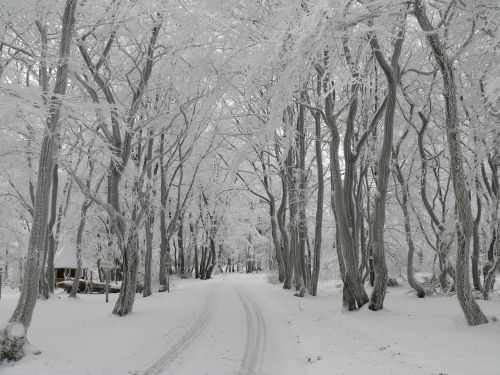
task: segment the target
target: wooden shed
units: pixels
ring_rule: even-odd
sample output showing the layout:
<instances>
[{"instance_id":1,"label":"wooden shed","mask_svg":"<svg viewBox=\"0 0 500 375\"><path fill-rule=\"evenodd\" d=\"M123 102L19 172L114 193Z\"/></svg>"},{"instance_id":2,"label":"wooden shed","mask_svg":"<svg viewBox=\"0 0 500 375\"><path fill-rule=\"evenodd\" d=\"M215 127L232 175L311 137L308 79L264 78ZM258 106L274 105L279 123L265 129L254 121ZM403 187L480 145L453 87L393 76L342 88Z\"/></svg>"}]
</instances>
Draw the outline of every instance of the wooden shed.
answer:
<instances>
[{"instance_id":1,"label":"wooden shed","mask_svg":"<svg viewBox=\"0 0 500 375\"><path fill-rule=\"evenodd\" d=\"M76 246L70 246L69 244L65 244L60 247L58 251L56 252L54 261L56 284L57 286L57 283L74 277L76 273L77 264L76 257Z\"/></svg>"}]
</instances>

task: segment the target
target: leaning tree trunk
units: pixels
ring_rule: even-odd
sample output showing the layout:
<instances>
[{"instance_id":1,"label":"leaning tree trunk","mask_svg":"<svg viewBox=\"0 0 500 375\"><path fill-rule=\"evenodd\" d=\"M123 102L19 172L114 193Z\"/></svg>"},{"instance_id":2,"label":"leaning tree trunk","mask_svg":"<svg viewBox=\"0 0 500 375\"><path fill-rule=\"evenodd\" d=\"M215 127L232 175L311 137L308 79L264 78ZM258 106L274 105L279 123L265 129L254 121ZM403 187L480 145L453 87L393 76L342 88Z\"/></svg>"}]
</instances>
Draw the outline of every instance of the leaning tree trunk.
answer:
<instances>
[{"instance_id":1,"label":"leaning tree trunk","mask_svg":"<svg viewBox=\"0 0 500 375\"><path fill-rule=\"evenodd\" d=\"M24 356L27 330L30 325L38 293L38 284L42 267L43 250L47 232L47 219L50 199L51 175L54 165L54 153L57 149L56 145L61 111L61 98L65 96L67 88L69 56L75 21L75 11L77 4L77 0L67 0L65 6L62 22L61 37L59 52L59 58L53 95L49 102L49 115L47 119L45 133L42 139L38 170L33 218L24 270L23 283L19 300L15 310L7 325L0 332L0 361L7 360L19 360Z\"/></svg>"},{"instance_id":2,"label":"leaning tree trunk","mask_svg":"<svg viewBox=\"0 0 500 375\"><path fill-rule=\"evenodd\" d=\"M122 261L123 273L123 278L120 290L119 296L113 310L113 314L121 316L128 314L132 311L135 299L137 280L137 275L139 260L139 249L137 228L131 227L126 243L122 243L123 263Z\"/></svg>"},{"instance_id":3,"label":"leaning tree trunk","mask_svg":"<svg viewBox=\"0 0 500 375\"><path fill-rule=\"evenodd\" d=\"M43 252L43 256L41 272L41 276L39 279L39 297L43 300L47 300L50 296L50 294L48 282L44 272L45 267L47 260L48 237L48 232L45 239L45 242Z\"/></svg>"},{"instance_id":4,"label":"leaning tree trunk","mask_svg":"<svg viewBox=\"0 0 500 375\"><path fill-rule=\"evenodd\" d=\"M459 302L468 324L473 326L489 322L472 295L469 274L469 255L472 226L472 213L464 174L463 161L458 125L457 92L454 75L453 63L446 54L445 48L441 42L438 33L434 29L428 18L425 7L421 0L414 0L414 14L422 30L426 33L425 35L440 69L443 81L443 95L445 100L447 137L452 179L455 197L457 216L456 224L457 240L456 274L455 283Z\"/></svg>"},{"instance_id":5,"label":"leaning tree trunk","mask_svg":"<svg viewBox=\"0 0 500 375\"><path fill-rule=\"evenodd\" d=\"M486 300L489 298L489 294L490 288L492 291L494 284L494 278L496 273L500 267L500 255L495 262L489 270L485 278L484 283L483 289L482 298Z\"/></svg>"},{"instance_id":6,"label":"leaning tree trunk","mask_svg":"<svg viewBox=\"0 0 500 375\"><path fill-rule=\"evenodd\" d=\"M397 160L395 160L396 177L401 187L401 200L399 201L403 212L405 233L406 239L408 245L407 264L407 277L409 285L415 290L418 298L425 298L425 291L421 284L416 281L414 276L413 261L415 250L414 241L413 243L411 228L410 217L408 207L408 201L409 195L408 186L402 173L401 168L397 163Z\"/></svg>"},{"instance_id":7,"label":"leaning tree trunk","mask_svg":"<svg viewBox=\"0 0 500 375\"><path fill-rule=\"evenodd\" d=\"M375 274L375 281L369 304L369 309L375 311L382 309L386 293L388 277L385 257L384 240L385 212L385 205L387 194L387 189L392 148L393 138L394 118L397 92L398 74L398 61L402 45L403 32L399 31L390 65L385 58L381 50L376 34L373 32L369 32L370 42L374 54L386 77L388 89L385 112L384 129L384 136L381 150L378 162L378 177L376 187L376 191L372 221L371 226L374 268Z\"/></svg>"}]
</instances>

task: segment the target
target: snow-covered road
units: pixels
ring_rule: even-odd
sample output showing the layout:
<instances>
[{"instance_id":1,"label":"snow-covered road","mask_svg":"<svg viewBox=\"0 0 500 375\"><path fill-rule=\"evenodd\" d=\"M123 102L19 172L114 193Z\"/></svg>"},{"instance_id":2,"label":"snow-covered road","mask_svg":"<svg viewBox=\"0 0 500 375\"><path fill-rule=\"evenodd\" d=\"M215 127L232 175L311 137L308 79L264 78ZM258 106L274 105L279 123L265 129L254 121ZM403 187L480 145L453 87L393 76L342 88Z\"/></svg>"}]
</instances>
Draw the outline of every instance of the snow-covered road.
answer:
<instances>
[{"instance_id":1,"label":"snow-covered road","mask_svg":"<svg viewBox=\"0 0 500 375\"><path fill-rule=\"evenodd\" d=\"M202 303L199 314L190 327L173 344L167 345L165 354L146 370L145 375L162 374L176 374L180 375L201 374L239 374L243 375L264 374L304 374L304 366L298 359L298 353L289 334L286 321L278 317L271 304L259 297L259 287L255 287L262 279L239 275L226 277L211 282L205 296L206 301Z\"/></svg>"},{"instance_id":2,"label":"snow-covered road","mask_svg":"<svg viewBox=\"0 0 500 375\"><path fill-rule=\"evenodd\" d=\"M500 375L500 323L493 323L478 327L467 327L454 297L430 297L420 300L407 293L407 287L391 288L386 299L386 308L376 313L367 310L351 313L342 313L341 292L335 282L321 283L318 297L295 298L292 291L285 291L278 285L269 284L265 275L219 275L213 280L174 280L171 293L157 293L147 298L137 295L133 313L126 317L117 317L110 313L117 295L111 295L110 304L104 303L104 295L80 295L77 300L68 299L66 293L57 294L47 301L38 301L29 335L31 343L43 351L40 356L28 356L19 363L0 365L1 375L51 374L134 375L168 374L183 375L359 375L369 373L373 375L472 375ZM0 304L0 324L9 318L18 297L17 291L4 290ZM500 316L500 304L497 291L496 300L479 302L488 316Z\"/></svg>"},{"instance_id":3,"label":"snow-covered road","mask_svg":"<svg viewBox=\"0 0 500 375\"><path fill-rule=\"evenodd\" d=\"M288 323L277 307L261 294L263 285L268 285L264 276L239 275L220 275L211 281L185 280L174 281L172 293L159 293L145 299L137 294L134 312L127 317L117 317L109 314L117 295L110 295L110 304L104 304L102 295L80 295L74 302L62 293L47 301L39 301L29 334L30 341L42 350L42 356L29 356L14 367L10 364L0 367L0 374L65 374L69 373L118 375L123 374L174 374L178 375L209 374L217 375L234 374L249 375L304 374L304 362L300 357ZM17 293L10 292L0 303L0 322L7 318L15 304Z\"/></svg>"}]
</instances>

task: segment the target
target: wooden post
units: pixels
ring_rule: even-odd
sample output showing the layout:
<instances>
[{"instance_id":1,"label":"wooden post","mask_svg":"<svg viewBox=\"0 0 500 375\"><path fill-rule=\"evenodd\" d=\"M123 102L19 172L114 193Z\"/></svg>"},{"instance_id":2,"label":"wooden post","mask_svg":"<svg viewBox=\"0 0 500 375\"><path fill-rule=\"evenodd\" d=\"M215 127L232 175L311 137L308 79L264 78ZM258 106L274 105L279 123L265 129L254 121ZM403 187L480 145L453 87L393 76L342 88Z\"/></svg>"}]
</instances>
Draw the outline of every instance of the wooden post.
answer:
<instances>
[{"instance_id":1,"label":"wooden post","mask_svg":"<svg viewBox=\"0 0 500 375\"><path fill-rule=\"evenodd\" d=\"M110 302L109 301L108 294L109 296L109 284L110 274L109 276L110 270L108 269L105 270L106 288L106 303Z\"/></svg>"},{"instance_id":2,"label":"wooden post","mask_svg":"<svg viewBox=\"0 0 500 375\"><path fill-rule=\"evenodd\" d=\"M109 299L108 294L109 296L110 271L114 269L114 263L111 261L101 260L100 264L103 269L105 273L105 281L106 285L105 289L106 299L106 303L108 303Z\"/></svg>"},{"instance_id":3,"label":"wooden post","mask_svg":"<svg viewBox=\"0 0 500 375\"><path fill-rule=\"evenodd\" d=\"M5 270L5 265L0 263L0 298L1 300L1 296L2 282L2 276Z\"/></svg>"}]
</instances>

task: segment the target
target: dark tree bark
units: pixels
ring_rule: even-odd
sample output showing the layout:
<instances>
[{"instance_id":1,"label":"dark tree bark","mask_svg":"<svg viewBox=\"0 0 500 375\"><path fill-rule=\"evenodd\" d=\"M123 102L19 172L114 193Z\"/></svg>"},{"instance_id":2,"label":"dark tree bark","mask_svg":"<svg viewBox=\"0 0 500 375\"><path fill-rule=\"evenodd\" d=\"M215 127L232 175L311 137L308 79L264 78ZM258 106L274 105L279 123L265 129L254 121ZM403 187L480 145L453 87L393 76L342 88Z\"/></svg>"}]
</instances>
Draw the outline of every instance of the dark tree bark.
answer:
<instances>
[{"instance_id":1,"label":"dark tree bark","mask_svg":"<svg viewBox=\"0 0 500 375\"><path fill-rule=\"evenodd\" d=\"M322 227L323 217L324 191L323 163L321 141L321 116L319 112L314 114L315 126L315 147L317 171L318 188L317 195L316 217L315 226L314 249L314 265L312 271L310 287L310 295L317 296L317 289L321 264ZM320 78L318 78L318 85L320 85Z\"/></svg>"},{"instance_id":2,"label":"dark tree bark","mask_svg":"<svg viewBox=\"0 0 500 375\"><path fill-rule=\"evenodd\" d=\"M276 207L276 199L274 195L271 190L270 177L268 174L268 169L265 162L263 152L259 156L261 161L262 169L264 176L262 181L268 197L269 210L269 214L271 227L271 235L273 244L275 251L278 264L278 278L280 282L284 282L286 276L284 255L282 251L281 241Z\"/></svg>"},{"instance_id":3,"label":"dark tree bark","mask_svg":"<svg viewBox=\"0 0 500 375\"><path fill-rule=\"evenodd\" d=\"M471 260L473 286L475 290L480 291L482 290L480 276L479 260L480 252L480 243L479 228L481 220L482 210L482 204L480 196L478 190L476 193L476 201L477 211L476 216L473 223L473 248Z\"/></svg>"},{"instance_id":4,"label":"dark tree bark","mask_svg":"<svg viewBox=\"0 0 500 375\"><path fill-rule=\"evenodd\" d=\"M194 226L192 222L190 222L190 232L193 239L194 253L194 263L195 277L197 280L200 276L199 275L199 268L198 251L197 232L196 230L195 232Z\"/></svg>"},{"instance_id":5,"label":"dark tree bark","mask_svg":"<svg viewBox=\"0 0 500 375\"><path fill-rule=\"evenodd\" d=\"M205 280L206 262L206 256L207 250L206 246L202 246L201 252L202 250L202 252L200 264L200 278L201 280Z\"/></svg>"},{"instance_id":6,"label":"dark tree bark","mask_svg":"<svg viewBox=\"0 0 500 375\"><path fill-rule=\"evenodd\" d=\"M152 171L153 145L154 144L153 131L150 131L147 149L146 158L144 162L144 167L147 171L146 173L147 181L145 193L141 193L141 202L142 208L145 212L145 221L144 225L146 245L146 249L144 263L144 282L143 297L149 297L152 293L151 283L152 281L152 264L153 236L154 212L151 206L151 189Z\"/></svg>"},{"instance_id":7,"label":"dark tree bark","mask_svg":"<svg viewBox=\"0 0 500 375\"><path fill-rule=\"evenodd\" d=\"M293 268L291 258L290 243L288 234L286 226L286 208L288 200L288 190L286 176L286 172L284 169L280 169L280 176L282 191L282 196L279 208L278 207L277 217L278 227L280 231L281 237L281 252L283 256L284 269L285 273L285 277L283 285L283 289L290 289L291 287L293 272ZM278 147L276 144L275 146L276 150ZM275 153L278 155L279 153Z\"/></svg>"},{"instance_id":8,"label":"dark tree bark","mask_svg":"<svg viewBox=\"0 0 500 375\"><path fill-rule=\"evenodd\" d=\"M289 149L288 157L289 161L287 171L290 196L289 202L290 218L290 224L291 252L293 255L296 295L302 297L304 296L306 291L305 266L304 262L305 256L305 178L305 156L304 109L302 105L299 108L298 117L296 127L295 147Z\"/></svg>"},{"instance_id":9,"label":"dark tree bark","mask_svg":"<svg viewBox=\"0 0 500 375\"><path fill-rule=\"evenodd\" d=\"M179 264L179 273L182 278L186 277L185 261L184 246L183 232L184 224L184 214L181 214L179 218L178 237L178 248L179 254L178 252Z\"/></svg>"},{"instance_id":10,"label":"dark tree bark","mask_svg":"<svg viewBox=\"0 0 500 375\"><path fill-rule=\"evenodd\" d=\"M58 165L56 162L52 173L52 178L50 218L47 229L48 231L47 238L48 236L47 247L47 255L46 276L50 293L54 293L55 281L55 275L54 260L56 248L55 229L55 225L57 217L58 180Z\"/></svg>"},{"instance_id":11,"label":"dark tree bark","mask_svg":"<svg viewBox=\"0 0 500 375\"><path fill-rule=\"evenodd\" d=\"M0 332L0 361L7 360L19 360L25 355L24 346L26 342L26 333L30 325L38 293L38 284L42 269L43 249L45 243L47 231L47 219L49 208L51 180L54 163L54 153L57 149L57 137L59 130L62 99L66 94L68 78L70 50L75 21L75 10L77 6L77 0L66 0L62 21L61 36L55 84L53 94L48 103L49 112L46 121L46 127L41 145L35 196L35 203L33 209L33 221L30 235L20 298L8 324Z\"/></svg>"},{"instance_id":12,"label":"dark tree bark","mask_svg":"<svg viewBox=\"0 0 500 375\"><path fill-rule=\"evenodd\" d=\"M354 169L355 157L352 153L351 146L351 140L353 121L357 106L357 97L353 98L350 106L347 129L344 140L345 174L343 180L339 157L340 136L337 124L337 119L334 113L334 106L335 98L334 93L328 93L325 100L325 119L331 134L329 151L330 155L332 209L335 213L338 243L337 250L339 254L339 266L343 275L343 305L350 311L358 309L368 302L368 296L364 288L358 269L358 249L356 248L354 228L354 206L352 200L352 184Z\"/></svg>"},{"instance_id":13,"label":"dark tree bark","mask_svg":"<svg viewBox=\"0 0 500 375\"><path fill-rule=\"evenodd\" d=\"M286 185L286 179L283 177L281 177L282 187L283 192L282 197L278 211L277 216L278 226L280 230L281 236L281 247L284 261L285 277L283 287L285 289L290 289L292 281L293 273L293 269L291 260L290 249L290 243L288 233L286 227L286 208L288 197L288 189Z\"/></svg>"},{"instance_id":14,"label":"dark tree bark","mask_svg":"<svg viewBox=\"0 0 500 375\"><path fill-rule=\"evenodd\" d=\"M82 243L83 233L86 221L86 214L91 202L90 200L86 199L82 204L80 215L80 220L77 232L76 245L76 253L77 267L73 281L71 290L69 296L75 298L78 291L79 281L82 276L82 258L81 254L82 250Z\"/></svg>"},{"instance_id":15,"label":"dark tree bark","mask_svg":"<svg viewBox=\"0 0 500 375\"><path fill-rule=\"evenodd\" d=\"M408 247L407 260L407 276L409 285L415 290L418 298L425 298L425 291L421 284L416 281L414 275L413 259L415 252L415 246L413 241L410 217L408 206L408 201L410 198L408 186L401 169L398 159L399 151L402 143L408 132L406 131L393 151L394 163L394 174L401 188L401 198L397 197L398 202L402 208L404 220L405 236Z\"/></svg>"},{"instance_id":16,"label":"dark tree bark","mask_svg":"<svg viewBox=\"0 0 500 375\"><path fill-rule=\"evenodd\" d=\"M372 241L375 278L374 288L370 300L369 309L375 311L382 309L386 293L388 277L385 257L384 240L385 212L385 206L393 139L394 118L397 92L397 86L399 78L399 64L398 62L402 47L404 31L404 25L401 31L399 31L390 63L384 58L377 36L373 31L369 33L371 47L377 61L386 76L388 94L387 92L384 125L384 134L382 146L378 162L378 176L374 208L371 226Z\"/></svg>"},{"instance_id":17,"label":"dark tree bark","mask_svg":"<svg viewBox=\"0 0 500 375\"><path fill-rule=\"evenodd\" d=\"M483 299L487 300L489 297L489 290L493 290L494 282L494 278L496 273L500 268L500 255L495 262L491 267L486 275L484 282L482 297Z\"/></svg>"},{"instance_id":18,"label":"dark tree bark","mask_svg":"<svg viewBox=\"0 0 500 375\"><path fill-rule=\"evenodd\" d=\"M168 286L167 273L167 259L170 252L167 231L166 215L167 197L166 171L164 163L164 134L162 134L160 140L160 202L161 206L160 213L160 253L159 276L159 283L163 286Z\"/></svg>"},{"instance_id":19,"label":"dark tree bark","mask_svg":"<svg viewBox=\"0 0 500 375\"><path fill-rule=\"evenodd\" d=\"M435 59L439 66L443 81L443 96L445 101L447 137L452 179L454 189L457 214L456 230L457 234L457 247L456 276L455 281L458 299L468 324L473 326L488 323L487 319L474 299L472 294L469 276L469 252L472 227L472 216L471 207L468 195L463 166L463 159L459 134L458 124L457 93L453 65L447 54L438 34L434 29L428 18L426 8L421 0L415 0L413 13L417 20L432 50Z\"/></svg>"}]
</instances>

